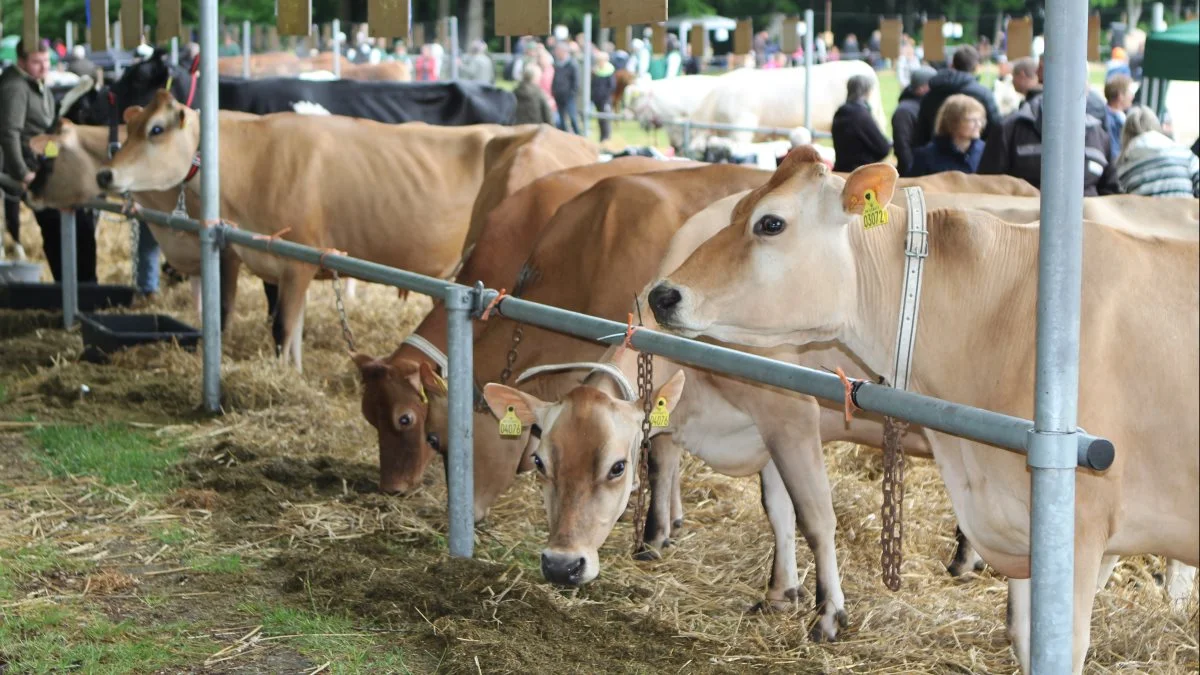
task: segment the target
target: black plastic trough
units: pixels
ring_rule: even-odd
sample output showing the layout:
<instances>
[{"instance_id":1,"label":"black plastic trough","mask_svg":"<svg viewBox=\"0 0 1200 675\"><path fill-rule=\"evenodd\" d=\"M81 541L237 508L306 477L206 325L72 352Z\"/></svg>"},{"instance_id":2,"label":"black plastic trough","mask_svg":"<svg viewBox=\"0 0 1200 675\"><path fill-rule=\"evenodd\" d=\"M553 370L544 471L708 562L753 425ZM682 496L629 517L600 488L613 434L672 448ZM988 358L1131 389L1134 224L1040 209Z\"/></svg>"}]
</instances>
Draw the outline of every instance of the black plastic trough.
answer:
<instances>
[{"instance_id":1,"label":"black plastic trough","mask_svg":"<svg viewBox=\"0 0 1200 675\"><path fill-rule=\"evenodd\" d=\"M62 310L62 288L60 283L12 283L0 285L0 308L18 310ZM85 283L79 283L78 288L78 312L88 312L115 307L127 307L132 305L137 289L133 286Z\"/></svg>"},{"instance_id":2,"label":"black plastic trough","mask_svg":"<svg viewBox=\"0 0 1200 675\"><path fill-rule=\"evenodd\" d=\"M106 362L110 354L129 347L144 344L175 341L184 349L194 351L201 337L200 331L169 316L153 314L109 315L101 314L79 314L84 350L82 359L98 363Z\"/></svg>"}]
</instances>

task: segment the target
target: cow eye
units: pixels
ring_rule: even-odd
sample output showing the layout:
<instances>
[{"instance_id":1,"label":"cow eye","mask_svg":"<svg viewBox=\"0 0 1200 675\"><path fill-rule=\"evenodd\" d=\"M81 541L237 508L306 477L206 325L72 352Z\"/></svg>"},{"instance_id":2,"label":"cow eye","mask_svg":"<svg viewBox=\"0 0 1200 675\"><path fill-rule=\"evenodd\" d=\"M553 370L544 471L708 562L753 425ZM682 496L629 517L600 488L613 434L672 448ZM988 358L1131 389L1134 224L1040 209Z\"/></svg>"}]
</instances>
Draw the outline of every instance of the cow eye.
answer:
<instances>
[{"instance_id":1,"label":"cow eye","mask_svg":"<svg viewBox=\"0 0 1200 675\"><path fill-rule=\"evenodd\" d=\"M401 428L407 428L413 424L413 417L409 414L402 414L397 420L397 426Z\"/></svg>"},{"instance_id":2,"label":"cow eye","mask_svg":"<svg viewBox=\"0 0 1200 675\"><path fill-rule=\"evenodd\" d=\"M428 433L426 440L429 446L436 451L441 451L440 443L440 439L436 433Z\"/></svg>"},{"instance_id":3,"label":"cow eye","mask_svg":"<svg viewBox=\"0 0 1200 675\"><path fill-rule=\"evenodd\" d=\"M753 229L754 233L758 235L769 236L774 236L783 232L786 227L785 221L778 217L773 215L765 215L756 222Z\"/></svg>"},{"instance_id":4,"label":"cow eye","mask_svg":"<svg viewBox=\"0 0 1200 675\"><path fill-rule=\"evenodd\" d=\"M149 131L149 136L152 137L160 135L164 132L164 128L160 125L153 125Z\"/></svg>"},{"instance_id":5,"label":"cow eye","mask_svg":"<svg viewBox=\"0 0 1200 675\"><path fill-rule=\"evenodd\" d=\"M546 474L546 470L542 459L536 453L532 457L533 464L540 473L544 475Z\"/></svg>"},{"instance_id":6,"label":"cow eye","mask_svg":"<svg viewBox=\"0 0 1200 675\"><path fill-rule=\"evenodd\" d=\"M626 467L626 460L619 460L611 468L608 475L608 479L615 479L620 477L625 473Z\"/></svg>"}]
</instances>

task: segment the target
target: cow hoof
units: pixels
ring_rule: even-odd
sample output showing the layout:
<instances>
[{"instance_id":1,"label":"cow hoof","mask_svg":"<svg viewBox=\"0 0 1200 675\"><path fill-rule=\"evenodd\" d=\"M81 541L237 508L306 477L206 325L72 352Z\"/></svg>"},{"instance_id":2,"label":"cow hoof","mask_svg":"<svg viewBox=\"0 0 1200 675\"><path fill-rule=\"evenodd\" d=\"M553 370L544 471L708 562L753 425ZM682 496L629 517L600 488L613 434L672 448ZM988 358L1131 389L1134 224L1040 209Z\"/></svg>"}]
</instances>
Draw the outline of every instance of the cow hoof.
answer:
<instances>
[{"instance_id":1,"label":"cow hoof","mask_svg":"<svg viewBox=\"0 0 1200 675\"><path fill-rule=\"evenodd\" d=\"M634 554L634 559L641 562L647 562L661 560L662 554L659 549L643 544L639 551Z\"/></svg>"},{"instance_id":2,"label":"cow hoof","mask_svg":"<svg viewBox=\"0 0 1200 675\"><path fill-rule=\"evenodd\" d=\"M684 520L680 518L672 521L672 528L677 530L683 528Z\"/></svg>"},{"instance_id":3,"label":"cow hoof","mask_svg":"<svg viewBox=\"0 0 1200 675\"><path fill-rule=\"evenodd\" d=\"M828 642L833 642L837 641L839 629L845 628L849 625L848 616L844 610L839 610L832 615L825 614L820 617L813 626L809 635L811 641L815 643Z\"/></svg>"},{"instance_id":4,"label":"cow hoof","mask_svg":"<svg viewBox=\"0 0 1200 675\"><path fill-rule=\"evenodd\" d=\"M970 563L963 561L956 561L947 565L947 569L952 578L961 579L971 573L980 573L986 568L986 563L980 559Z\"/></svg>"},{"instance_id":5,"label":"cow hoof","mask_svg":"<svg viewBox=\"0 0 1200 675\"><path fill-rule=\"evenodd\" d=\"M784 591L783 598L767 598L753 605L747 613L756 614L795 613L800 607L800 600L803 594L803 590L799 588L792 588Z\"/></svg>"}]
</instances>

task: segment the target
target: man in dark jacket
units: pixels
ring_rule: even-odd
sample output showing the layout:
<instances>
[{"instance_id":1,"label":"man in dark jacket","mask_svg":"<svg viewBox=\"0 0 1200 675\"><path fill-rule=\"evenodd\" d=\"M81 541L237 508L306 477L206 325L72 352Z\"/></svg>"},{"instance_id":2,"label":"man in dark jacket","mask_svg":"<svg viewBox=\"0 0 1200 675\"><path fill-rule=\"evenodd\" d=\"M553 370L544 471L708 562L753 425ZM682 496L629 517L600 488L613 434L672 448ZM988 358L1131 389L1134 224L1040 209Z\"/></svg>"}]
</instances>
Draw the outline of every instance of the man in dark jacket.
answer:
<instances>
[{"instance_id":1,"label":"man in dark jacket","mask_svg":"<svg viewBox=\"0 0 1200 675\"><path fill-rule=\"evenodd\" d=\"M979 56L974 47L964 45L956 48L951 61L951 68L942 70L930 81L928 93L921 100L918 120L913 139L913 148L927 144L932 139L938 110L946 99L955 94L965 94L979 101L986 108L987 124L983 133L985 142L991 132L999 128L1002 119L992 93L976 80L975 74L979 65Z\"/></svg>"},{"instance_id":2,"label":"man in dark jacket","mask_svg":"<svg viewBox=\"0 0 1200 675\"><path fill-rule=\"evenodd\" d=\"M578 135L583 133L578 117L577 100L579 94L580 82L578 67L570 55L568 47L564 44L555 45L554 54L554 72L551 88L552 95L555 101L559 115L558 129L568 131L567 125L569 121L571 131Z\"/></svg>"},{"instance_id":3,"label":"man in dark jacket","mask_svg":"<svg viewBox=\"0 0 1200 675\"><path fill-rule=\"evenodd\" d=\"M891 144L879 128L871 114L867 101L873 86L871 79L863 75L855 75L848 79L846 102L836 111L832 121L831 130L836 156L834 170L840 172L849 172L861 166L881 161L886 158L891 149Z\"/></svg>"},{"instance_id":4,"label":"man in dark jacket","mask_svg":"<svg viewBox=\"0 0 1200 675\"><path fill-rule=\"evenodd\" d=\"M593 56L594 63L591 75L591 103L595 106L597 111L603 113L612 113L612 99L615 88L615 69L609 61L608 54L596 49ZM602 143L608 140L611 134L611 121L605 118L598 119L600 130L600 139Z\"/></svg>"},{"instance_id":5,"label":"man in dark jacket","mask_svg":"<svg viewBox=\"0 0 1200 675\"><path fill-rule=\"evenodd\" d=\"M3 162L3 172L27 188L33 181L40 162L28 144L31 138L48 131L56 116L56 102L45 80L50 67L48 46L41 44L27 46L21 40L17 45L17 62L0 75L0 156ZM94 219L91 210L76 210L77 276L78 282L96 282ZM33 212L42 232L45 255L50 265L53 277L57 281L61 279L61 224L59 210L45 209Z\"/></svg>"},{"instance_id":6,"label":"man in dark jacket","mask_svg":"<svg viewBox=\"0 0 1200 675\"><path fill-rule=\"evenodd\" d=\"M989 136L978 168L978 174L1005 174L1024 179L1036 188L1041 189L1042 137L1042 111L1043 97L1038 97L1033 102L1023 104L1020 109L1005 120L1001 127ZM1084 183L1084 197L1118 193L1114 158L1111 154L1108 135L1101 120L1085 114Z\"/></svg>"},{"instance_id":7,"label":"man in dark jacket","mask_svg":"<svg viewBox=\"0 0 1200 675\"><path fill-rule=\"evenodd\" d=\"M912 71L910 83L900 94L899 101L892 117L892 135L894 150L897 160L897 168L900 176L908 176L911 167L913 154L913 134L918 118L921 100L929 90L929 82L938 73L932 68L925 65Z\"/></svg>"}]
</instances>

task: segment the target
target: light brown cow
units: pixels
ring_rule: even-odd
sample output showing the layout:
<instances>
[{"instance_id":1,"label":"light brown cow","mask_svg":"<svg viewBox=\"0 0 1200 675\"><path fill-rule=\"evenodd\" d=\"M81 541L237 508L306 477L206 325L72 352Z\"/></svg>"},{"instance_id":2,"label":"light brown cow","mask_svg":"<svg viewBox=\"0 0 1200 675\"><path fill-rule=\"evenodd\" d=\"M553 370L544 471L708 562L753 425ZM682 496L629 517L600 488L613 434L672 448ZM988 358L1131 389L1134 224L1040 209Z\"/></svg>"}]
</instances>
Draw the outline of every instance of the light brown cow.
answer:
<instances>
[{"instance_id":1,"label":"light brown cow","mask_svg":"<svg viewBox=\"0 0 1200 675\"><path fill-rule=\"evenodd\" d=\"M1103 559L1108 555L1159 554L1195 566L1200 559L1200 389L1200 352L1200 246L1194 236L1147 235L1125 228L1085 222L1078 424L1114 441L1117 459L1106 473L1079 470L1076 484L1074 670L1081 673L1090 636L1091 610ZM653 290L651 304L662 325L687 335L706 335L739 344L769 346L838 340L875 372L886 372L894 347L908 214L890 204L896 185L896 171L888 165L867 165L845 180L830 176L810 152L792 153L767 185L740 201L731 222ZM1033 224L1010 224L978 211L941 208L928 214L930 247L914 359L913 388L918 392L1023 417L1032 417L1038 228ZM1009 631L1021 669L1029 671L1029 476L1023 457L931 431L927 434L962 528L987 562L1010 578ZM864 230L861 220L867 189L887 208L890 225ZM803 303L770 289L803 288ZM967 370L987 377L960 377Z\"/></svg>"},{"instance_id":2,"label":"light brown cow","mask_svg":"<svg viewBox=\"0 0 1200 675\"><path fill-rule=\"evenodd\" d=\"M362 409L365 418L378 430L380 438L380 487L383 492L405 494L418 486L434 453L442 453L447 415L444 398L423 400L421 389L431 377L419 378L422 365L435 375L446 364L446 324L444 306L440 302L393 354L379 360L363 354L355 356L364 380ZM572 228L583 208L573 211L571 220L554 217L560 207L608 177L665 171L678 164L632 157L555 172L543 177L516 191L487 215L478 240L457 278L462 283L481 281L491 287L514 287L513 292L518 293L516 280L542 232L551 227ZM492 504L514 481L524 446L505 441L498 448L484 432L477 436L474 451L475 520L483 520ZM509 344L507 340L475 344L475 372L501 371ZM536 355L541 334L533 334L523 343ZM474 321L474 333L477 341L489 324Z\"/></svg>"},{"instance_id":3,"label":"light brown cow","mask_svg":"<svg viewBox=\"0 0 1200 675\"><path fill-rule=\"evenodd\" d=\"M333 71L334 58L332 52L324 52L310 58L303 58L291 52L275 52L277 53L252 54L250 58L250 78L281 77L292 77L316 70ZM356 64L341 56L341 75L343 79L366 81L412 81L411 70L408 65L398 62L366 63ZM218 58L218 71L221 76L239 77L243 75L243 56L232 56Z\"/></svg>"},{"instance_id":4,"label":"light brown cow","mask_svg":"<svg viewBox=\"0 0 1200 675\"><path fill-rule=\"evenodd\" d=\"M306 116L283 112L250 119L220 114L220 174L225 218L250 231L320 248L336 249L362 259L436 277L447 277L459 262L474 199L483 178L482 153L486 143L494 137L518 133L522 128L493 125L446 127L415 123L392 125L342 116ZM96 178L99 185L110 192L169 190L181 186L199 195L200 174L190 170L199 152L199 113L177 102L168 92L160 91L147 109L130 108L125 115L129 130L127 142ZM282 358L299 368L305 291L318 272L316 266L237 246L238 255L258 277L279 285L278 313L282 327Z\"/></svg>"}]
</instances>

